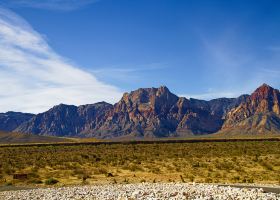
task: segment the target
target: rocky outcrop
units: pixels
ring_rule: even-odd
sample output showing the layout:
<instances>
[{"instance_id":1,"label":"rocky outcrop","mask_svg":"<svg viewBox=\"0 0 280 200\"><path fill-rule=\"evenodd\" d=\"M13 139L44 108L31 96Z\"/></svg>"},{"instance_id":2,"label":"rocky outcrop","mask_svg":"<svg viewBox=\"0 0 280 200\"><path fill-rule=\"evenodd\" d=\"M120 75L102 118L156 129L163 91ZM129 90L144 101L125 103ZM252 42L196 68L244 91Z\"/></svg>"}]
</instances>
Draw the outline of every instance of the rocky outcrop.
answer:
<instances>
[{"instance_id":1,"label":"rocky outcrop","mask_svg":"<svg viewBox=\"0 0 280 200\"><path fill-rule=\"evenodd\" d=\"M5 113L0 113L0 130L3 131L12 131L17 128L20 124L29 120L34 116L33 114L17 112L7 112Z\"/></svg>"},{"instance_id":2,"label":"rocky outcrop","mask_svg":"<svg viewBox=\"0 0 280 200\"><path fill-rule=\"evenodd\" d=\"M238 132L254 134L275 133L280 133L280 95L279 90L275 89L271 87L266 84L264 84L256 89L251 95L247 97L245 101L235 108L230 110L227 114L225 118L225 123L223 124L222 131Z\"/></svg>"},{"instance_id":3,"label":"rocky outcrop","mask_svg":"<svg viewBox=\"0 0 280 200\"><path fill-rule=\"evenodd\" d=\"M130 93L125 93L122 98L118 103L114 105L113 109L106 113L103 124L92 132L93 136L100 137L120 137L118 136L155 137L153 136L160 137L169 136L170 133L175 131L177 123L174 121L174 117L169 116L171 108L177 103L179 98L175 95L170 92L167 87L163 86L159 88L142 88L137 90Z\"/></svg>"},{"instance_id":4,"label":"rocky outcrop","mask_svg":"<svg viewBox=\"0 0 280 200\"><path fill-rule=\"evenodd\" d=\"M230 106L234 102L234 98L227 101L221 101L221 108L214 107L214 103L192 99L189 100L182 97L178 97L170 92L167 87L163 86L158 88L142 88L130 93L125 93L120 101L114 105L113 109L106 113L105 119L101 126L96 129L92 130L90 134L95 137L147 137L165 137L180 136L212 133L217 131L221 128L223 121L222 117L224 114L223 109L227 111L227 106Z\"/></svg>"}]
</instances>

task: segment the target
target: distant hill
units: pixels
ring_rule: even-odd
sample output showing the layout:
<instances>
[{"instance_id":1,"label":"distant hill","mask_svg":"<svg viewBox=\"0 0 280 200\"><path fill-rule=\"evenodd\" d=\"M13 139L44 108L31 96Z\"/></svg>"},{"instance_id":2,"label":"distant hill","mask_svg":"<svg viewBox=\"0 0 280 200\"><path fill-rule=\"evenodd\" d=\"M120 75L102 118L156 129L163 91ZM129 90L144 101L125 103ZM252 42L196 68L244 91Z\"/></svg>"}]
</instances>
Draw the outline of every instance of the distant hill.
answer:
<instances>
[{"instance_id":1,"label":"distant hill","mask_svg":"<svg viewBox=\"0 0 280 200\"><path fill-rule=\"evenodd\" d=\"M17 128L16 127L15 132L30 133L38 135L53 136L65 136L70 137L81 136L85 135L98 127L102 123L107 112L111 110L113 107L112 105L105 102L100 102L100 103L84 105L78 107L73 105L68 105L62 104L55 106L46 112L38 114L30 119L30 120L23 123Z\"/></svg>"},{"instance_id":2,"label":"distant hill","mask_svg":"<svg viewBox=\"0 0 280 200\"><path fill-rule=\"evenodd\" d=\"M173 137L183 137L197 135L206 135L218 132L219 135L236 135L240 134L263 135L280 134L280 99L279 90L273 88L264 84L250 95L242 95L237 98L221 98L208 101L179 97L169 91L167 87L163 86L156 88L143 88L124 94L120 101L113 105L103 102L79 106L60 104L43 113L36 115L27 114L26 119L21 116L25 114L19 114L19 118L15 117L18 124L12 122L13 126L4 125L5 120L0 121L0 127L10 127L14 132L18 132L44 136L77 137L114 138L150 138Z\"/></svg>"},{"instance_id":3,"label":"distant hill","mask_svg":"<svg viewBox=\"0 0 280 200\"><path fill-rule=\"evenodd\" d=\"M15 112L9 111L11 112L1 113L0 114L0 130L5 131L12 131L15 129L24 122L29 120L35 115L33 114L27 113Z\"/></svg>"},{"instance_id":4,"label":"distant hill","mask_svg":"<svg viewBox=\"0 0 280 200\"><path fill-rule=\"evenodd\" d=\"M7 144L26 143L45 143L64 142L71 142L72 140L64 138L52 137L45 136L41 136L30 134L13 133L9 132L1 132L0 130L0 144Z\"/></svg>"}]
</instances>

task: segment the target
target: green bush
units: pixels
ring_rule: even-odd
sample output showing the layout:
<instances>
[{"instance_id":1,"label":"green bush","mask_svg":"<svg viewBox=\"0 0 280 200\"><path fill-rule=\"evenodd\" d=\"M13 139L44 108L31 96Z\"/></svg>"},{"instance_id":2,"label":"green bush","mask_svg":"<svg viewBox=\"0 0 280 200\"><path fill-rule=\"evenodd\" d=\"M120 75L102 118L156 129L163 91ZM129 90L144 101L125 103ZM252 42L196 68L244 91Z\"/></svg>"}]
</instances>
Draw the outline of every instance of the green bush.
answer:
<instances>
[{"instance_id":1,"label":"green bush","mask_svg":"<svg viewBox=\"0 0 280 200\"><path fill-rule=\"evenodd\" d=\"M14 184L11 182L8 182L4 185L6 186L10 186Z\"/></svg>"},{"instance_id":2,"label":"green bush","mask_svg":"<svg viewBox=\"0 0 280 200\"><path fill-rule=\"evenodd\" d=\"M51 179L47 179L45 182L46 185L53 185L59 182L59 181L53 178L49 178Z\"/></svg>"}]
</instances>

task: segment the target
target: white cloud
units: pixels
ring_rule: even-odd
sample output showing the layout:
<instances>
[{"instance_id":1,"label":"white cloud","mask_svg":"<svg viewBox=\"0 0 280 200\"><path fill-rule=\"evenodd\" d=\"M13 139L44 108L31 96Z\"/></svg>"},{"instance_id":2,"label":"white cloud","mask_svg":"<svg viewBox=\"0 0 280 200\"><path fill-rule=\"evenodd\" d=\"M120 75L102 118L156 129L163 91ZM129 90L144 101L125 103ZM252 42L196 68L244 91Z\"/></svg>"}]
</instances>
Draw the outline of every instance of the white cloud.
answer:
<instances>
[{"instance_id":1,"label":"white cloud","mask_svg":"<svg viewBox=\"0 0 280 200\"><path fill-rule=\"evenodd\" d=\"M84 6L100 1L101 0L2 0L0 3L0 5L3 5L9 7L28 7L42 9L55 10L68 11L78 9Z\"/></svg>"},{"instance_id":2,"label":"white cloud","mask_svg":"<svg viewBox=\"0 0 280 200\"><path fill-rule=\"evenodd\" d=\"M121 94L118 88L104 83L96 79L94 75L81 69L56 53L46 42L40 34L33 30L31 26L23 19L14 13L0 7L0 111L3 112L10 110L29 112L42 112L56 104L61 103L73 104L77 105L102 101L115 102L120 98Z\"/></svg>"}]
</instances>

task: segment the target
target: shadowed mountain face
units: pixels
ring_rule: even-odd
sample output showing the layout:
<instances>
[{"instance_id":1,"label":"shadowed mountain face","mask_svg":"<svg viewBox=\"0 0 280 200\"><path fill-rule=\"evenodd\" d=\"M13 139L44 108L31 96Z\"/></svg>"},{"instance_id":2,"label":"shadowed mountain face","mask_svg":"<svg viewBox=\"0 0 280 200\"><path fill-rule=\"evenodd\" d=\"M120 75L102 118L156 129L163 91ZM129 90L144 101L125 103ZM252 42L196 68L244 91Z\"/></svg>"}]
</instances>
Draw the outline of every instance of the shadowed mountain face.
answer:
<instances>
[{"instance_id":1,"label":"shadowed mountain face","mask_svg":"<svg viewBox=\"0 0 280 200\"><path fill-rule=\"evenodd\" d=\"M104 102L100 102L100 103L85 105L77 107L78 106L60 104L54 107L48 111L37 115L32 118L28 121L22 124L17 128L16 127L15 132L30 133L39 135L54 136L77 136L81 133L94 128L98 126L98 124L101 120L104 115L105 111L106 111L112 108L112 105Z\"/></svg>"},{"instance_id":2,"label":"shadowed mountain face","mask_svg":"<svg viewBox=\"0 0 280 200\"><path fill-rule=\"evenodd\" d=\"M139 137L166 137L196 135L207 134L218 132L228 133L237 132L256 134L271 133L280 133L280 126L279 91L265 84L260 87L251 95L243 95L237 98L221 98L208 101L179 97L169 91L167 87L163 86L156 88L143 88L124 94L120 101L114 105L103 102L80 106L76 106L60 104L45 112L34 116L30 119L22 123L14 129L15 132L30 133L38 135L67 136L107 138L124 137L130 138Z\"/></svg>"},{"instance_id":3,"label":"shadowed mountain face","mask_svg":"<svg viewBox=\"0 0 280 200\"><path fill-rule=\"evenodd\" d=\"M0 130L5 131L12 131L17 128L20 124L29 120L35 115L32 114L16 112L7 112L5 113L0 113Z\"/></svg>"}]
</instances>

